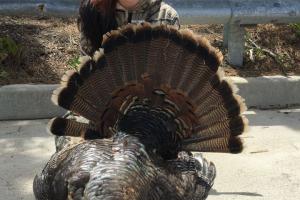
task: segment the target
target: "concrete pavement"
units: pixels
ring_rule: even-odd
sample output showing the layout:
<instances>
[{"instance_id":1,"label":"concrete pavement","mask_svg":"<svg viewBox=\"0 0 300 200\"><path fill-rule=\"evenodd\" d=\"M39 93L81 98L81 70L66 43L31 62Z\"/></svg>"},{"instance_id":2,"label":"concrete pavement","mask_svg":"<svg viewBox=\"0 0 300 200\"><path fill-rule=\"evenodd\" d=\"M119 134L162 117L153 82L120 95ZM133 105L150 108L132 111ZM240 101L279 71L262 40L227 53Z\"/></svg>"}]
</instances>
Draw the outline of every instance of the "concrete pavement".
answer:
<instances>
[{"instance_id":1,"label":"concrete pavement","mask_svg":"<svg viewBox=\"0 0 300 200\"><path fill-rule=\"evenodd\" d=\"M295 200L299 198L300 193L300 109L294 109L292 110L278 110L266 111L254 110L246 112L251 126L249 131L244 137L246 146L245 151L241 154L236 155L218 154L206 154L205 156L216 164L217 170L217 178L208 200L226 200L230 199L243 200L275 200ZM0 200L30 200L34 199L32 191L32 181L35 174L41 170L46 162L54 151L54 144L53 137L46 133L45 127L48 120L37 120L33 121L4 121L0 122L0 167Z\"/></svg>"},{"instance_id":2,"label":"concrete pavement","mask_svg":"<svg viewBox=\"0 0 300 200\"><path fill-rule=\"evenodd\" d=\"M285 110L283 112L277 111L263 111L253 110L247 115L251 124L249 132L243 137L246 145L245 149L242 154L235 155L221 154L211 154L207 155L208 159L214 162L217 168L217 176L214 187L208 200L257 200L297 200L300 196L300 110L293 110L293 114Z\"/></svg>"},{"instance_id":3,"label":"concrete pavement","mask_svg":"<svg viewBox=\"0 0 300 200\"><path fill-rule=\"evenodd\" d=\"M34 121L4 121L0 122L0 147L1 145L0 154L0 200L33 200L32 185L33 179L36 173L38 173L49 159L54 150L54 142L51 135L46 133L46 129L45 128L48 120L38 120Z\"/></svg>"}]
</instances>

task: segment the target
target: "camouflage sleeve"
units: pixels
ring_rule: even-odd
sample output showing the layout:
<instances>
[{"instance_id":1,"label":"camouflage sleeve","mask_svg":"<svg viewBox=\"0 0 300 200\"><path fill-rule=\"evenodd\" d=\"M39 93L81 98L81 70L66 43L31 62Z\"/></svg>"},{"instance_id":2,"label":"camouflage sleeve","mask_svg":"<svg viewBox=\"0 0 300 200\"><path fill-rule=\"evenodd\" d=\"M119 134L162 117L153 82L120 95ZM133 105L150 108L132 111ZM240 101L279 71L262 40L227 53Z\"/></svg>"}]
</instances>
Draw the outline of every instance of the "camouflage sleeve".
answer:
<instances>
[{"instance_id":1,"label":"camouflage sleeve","mask_svg":"<svg viewBox=\"0 0 300 200\"><path fill-rule=\"evenodd\" d=\"M155 14L150 17L147 21L154 24L164 24L178 26L176 27L180 28L179 17L179 16L177 12L174 8L167 4L163 2L161 2L161 3Z\"/></svg>"}]
</instances>

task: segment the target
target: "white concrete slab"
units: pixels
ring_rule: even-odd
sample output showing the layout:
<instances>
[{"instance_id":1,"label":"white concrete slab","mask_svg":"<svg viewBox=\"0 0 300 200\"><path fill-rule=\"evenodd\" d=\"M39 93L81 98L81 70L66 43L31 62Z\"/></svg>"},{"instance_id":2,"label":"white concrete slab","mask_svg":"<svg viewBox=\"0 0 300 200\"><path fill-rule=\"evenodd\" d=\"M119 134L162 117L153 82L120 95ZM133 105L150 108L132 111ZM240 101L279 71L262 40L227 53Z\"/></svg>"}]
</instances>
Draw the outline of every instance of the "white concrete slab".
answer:
<instances>
[{"instance_id":1,"label":"white concrete slab","mask_svg":"<svg viewBox=\"0 0 300 200\"><path fill-rule=\"evenodd\" d=\"M243 137L246 144L246 148L242 154L235 155L221 154L206 154L207 158L215 163L217 170L217 176L214 187L208 200L251 200L297 200L300 196L300 111L291 110L290 112L282 112L278 110L272 111L256 111L248 112L247 117L249 118L251 127L248 133Z\"/></svg>"},{"instance_id":2,"label":"white concrete slab","mask_svg":"<svg viewBox=\"0 0 300 200\"><path fill-rule=\"evenodd\" d=\"M52 93L59 85L37 84L18 84L16 85L6 85L0 87L0 120L25 120L44 119L51 118L55 116L62 115L67 111L57 106L52 103L51 98Z\"/></svg>"},{"instance_id":3,"label":"white concrete slab","mask_svg":"<svg viewBox=\"0 0 300 200\"><path fill-rule=\"evenodd\" d=\"M239 93L245 100L247 106L257 108L281 108L286 107L292 105L300 105L300 76L262 76L260 77L249 77L245 78L239 77L226 77L231 80L236 84L239 89Z\"/></svg>"},{"instance_id":4,"label":"white concrete slab","mask_svg":"<svg viewBox=\"0 0 300 200\"><path fill-rule=\"evenodd\" d=\"M300 111L295 109L290 110L284 110L262 111L254 110L246 113L250 121L250 130L244 137L246 145L245 151L241 154L236 155L218 154L206 154L207 158L215 163L217 168L217 176L215 184L208 200L226 200L230 199L243 200L293 200L299 199L300 191ZM30 200L34 199L32 191L32 181L35 174L41 170L46 162L54 151L54 144L53 137L47 134L45 130L46 120L39 120L35 121L16 121L0 122L0 167L0 200Z\"/></svg>"}]
</instances>

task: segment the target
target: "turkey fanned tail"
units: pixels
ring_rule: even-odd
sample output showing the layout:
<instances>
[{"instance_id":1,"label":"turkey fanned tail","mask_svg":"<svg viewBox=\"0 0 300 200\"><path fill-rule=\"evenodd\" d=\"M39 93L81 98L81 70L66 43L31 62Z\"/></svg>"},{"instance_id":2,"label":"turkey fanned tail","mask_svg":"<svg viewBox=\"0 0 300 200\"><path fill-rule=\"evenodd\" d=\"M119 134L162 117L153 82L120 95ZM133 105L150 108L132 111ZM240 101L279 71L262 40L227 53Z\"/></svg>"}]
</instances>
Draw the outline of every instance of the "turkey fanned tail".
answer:
<instances>
[{"instance_id":1,"label":"turkey fanned tail","mask_svg":"<svg viewBox=\"0 0 300 200\"><path fill-rule=\"evenodd\" d=\"M134 200L149 199L205 199L215 177L215 166L202 158L196 159L187 153L192 151L207 152L240 153L244 147L239 136L246 130L247 120L241 113L246 109L242 98L236 94L234 85L225 80L219 68L222 58L221 53L215 49L203 38L187 30L178 30L169 26L153 26L146 23L138 25L128 25L120 29L107 33L104 37L102 45L103 49L95 53L94 58L86 57L81 58L80 70L67 72L62 79L60 88L54 91L52 98L54 103L87 119L90 123L82 123L71 119L55 118L49 124L50 131L57 136L83 137L80 144L65 148L53 156L44 170L41 177L37 177L36 182L45 184L42 189L38 187L34 192L57 194L56 185L66 185L64 191L57 186L63 199L68 197L72 199L130 199ZM49 180L53 186L48 186ZM59 199L50 197L44 199Z\"/></svg>"},{"instance_id":2,"label":"turkey fanned tail","mask_svg":"<svg viewBox=\"0 0 300 200\"><path fill-rule=\"evenodd\" d=\"M209 45L205 39L187 30L180 31L168 26L157 26L153 27L148 24L134 26L129 25L121 29L106 34L103 42L104 52L97 52L92 59L88 57L82 58L81 67L78 72L68 72L62 79L62 86L54 92L52 99L57 105L81 115L91 121L93 128L65 119L54 120L50 129L56 135L82 136L86 139L95 138L105 138L110 137L116 133L121 119L134 111L145 109L162 117L162 123L168 121L167 125L173 128L172 132L173 144L180 144L182 150L194 151L225 152L237 153L242 151L242 142L238 136L244 132L247 121L241 114L245 109L242 98L234 93L232 84L225 80L218 67L222 59L221 53Z\"/></svg>"}]
</instances>

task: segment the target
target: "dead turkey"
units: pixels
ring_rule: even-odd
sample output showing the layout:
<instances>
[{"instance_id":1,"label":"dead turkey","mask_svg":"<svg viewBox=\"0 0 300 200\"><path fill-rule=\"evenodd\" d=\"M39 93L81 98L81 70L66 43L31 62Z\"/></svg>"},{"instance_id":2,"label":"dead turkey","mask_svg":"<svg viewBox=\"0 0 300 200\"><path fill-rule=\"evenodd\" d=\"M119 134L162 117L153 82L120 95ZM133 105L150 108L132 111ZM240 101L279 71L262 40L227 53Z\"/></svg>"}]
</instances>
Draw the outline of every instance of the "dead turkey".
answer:
<instances>
[{"instance_id":1,"label":"dead turkey","mask_svg":"<svg viewBox=\"0 0 300 200\"><path fill-rule=\"evenodd\" d=\"M245 107L241 98L233 92L233 87L222 76L218 68L222 58L221 53L211 47L205 39L186 30L179 31L169 26L152 26L148 24L130 25L106 34L102 43L103 50L96 52L93 58L85 57L78 72L74 71L69 72L62 78L61 87L54 92L53 100L56 104L87 119L87 123L77 121L72 119L58 118L53 119L50 124L50 132L61 137L69 136L83 138L77 142L67 145L53 155L41 173L34 179L34 191L36 199L59 200L71 199L128 200L201 200L206 198L215 178L216 173L214 165L201 157L194 158L190 152L217 152L238 153L242 151L242 143L239 137L245 130L246 119L240 114Z\"/></svg>"}]
</instances>

